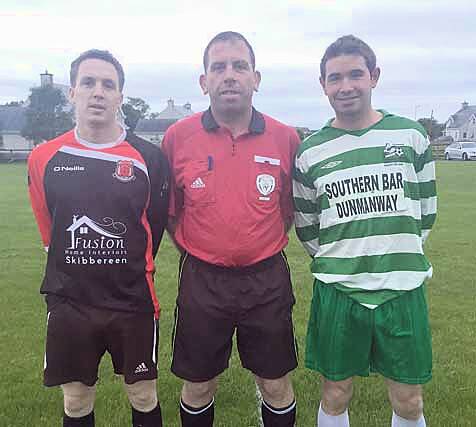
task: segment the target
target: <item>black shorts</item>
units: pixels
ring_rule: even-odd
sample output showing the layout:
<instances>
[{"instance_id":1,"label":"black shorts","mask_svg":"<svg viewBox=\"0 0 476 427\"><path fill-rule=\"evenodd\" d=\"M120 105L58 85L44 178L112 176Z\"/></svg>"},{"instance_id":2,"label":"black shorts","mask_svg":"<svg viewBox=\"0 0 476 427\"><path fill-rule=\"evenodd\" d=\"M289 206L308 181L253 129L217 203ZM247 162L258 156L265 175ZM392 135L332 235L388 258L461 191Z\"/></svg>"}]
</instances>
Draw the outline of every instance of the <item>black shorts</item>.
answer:
<instances>
[{"instance_id":1,"label":"black shorts","mask_svg":"<svg viewBox=\"0 0 476 427\"><path fill-rule=\"evenodd\" d=\"M273 256L254 265L241 268L228 268L209 264L187 254L181 258L179 273L179 289L175 314L175 323L173 339L173 357L171 370L174 374L183 379L194 382L208 381L227 369L232 347L232 338L236 328L237 344L242 366L260 377L267 379L278 379L297 366L297 353L292 320L292 310L295 300L292 289L289 268L283 252Z\"/></svg>"},{"instance_id":2,"label":"black shorts","mask_svg":"<svg viewBox=\"0 0 476 427\"><path fill-rule=\"evenodd\" d=\"M153 313L121 312L83 305L70 300L60 299L54 304L48 307L46 349L44 363L44 385L53 386L75 381L79 381L89 386L95 385L98 377L98 368L101 358L107 350L111 354L115 374L124 375L125 382L129 384L142 380L157 379L158 324Z\"/></svg>"}]
</instances>

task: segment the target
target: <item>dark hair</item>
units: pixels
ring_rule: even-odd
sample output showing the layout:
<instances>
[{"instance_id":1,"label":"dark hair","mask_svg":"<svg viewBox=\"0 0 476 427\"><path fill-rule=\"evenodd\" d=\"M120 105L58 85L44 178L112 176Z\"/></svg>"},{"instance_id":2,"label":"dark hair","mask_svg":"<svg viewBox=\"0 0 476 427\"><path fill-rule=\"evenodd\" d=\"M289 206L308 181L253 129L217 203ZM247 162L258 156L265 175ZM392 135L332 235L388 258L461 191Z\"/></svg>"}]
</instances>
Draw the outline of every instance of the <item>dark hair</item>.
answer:
<instances>
[{"instance_id":1,"label":"dark hair","mask_svg":"<svg viewBox=\"0 0 476 427\"><path fill-rule=\"evenodd\" d=\"M125 80L123 68L119 62L109 51L103 50L94 49L90 49L80 54L80 56L74 60L71 64L70 73L70 83L73 88L75 86L79 68L80 64L85 60L90 59L99 59L109 63L113 65L118 75L119 84L119 88L122 93L124 85Z\"/></svg>"},{"instance_id":2,"label":"dark hair","mask_svg":"<svg viewBox=\"0 0 476 427\"><path fill-rule=\"evenodd\" d=\"M365 60L367 67L372 74L376 67L376 56L373 50L363 41L353 35L347 35L339 38L327 48L320 64L320 68L321 78L325 79L326 71L326 64L328 60L343 55L351 55L362 56Z\"/></svg>"},{"instance_id":3,"label":"dark hair","mask_svg":"<svg viewBox=\"0 0 476 427\"><path fill-rule=\"evenodd\" d=\"M208 65L209 60L208 56L210 48L213 44L218 42L235 41L240 41L244 42L247 47L249 51L251 61L252 69L255 70L255 57L253 49L250 44L245 37L241 34L237 32L231 31L226 31L218 34L212 38L205 49L203 57L203 66L206 73Z\"/></svg>"}]
</instances>

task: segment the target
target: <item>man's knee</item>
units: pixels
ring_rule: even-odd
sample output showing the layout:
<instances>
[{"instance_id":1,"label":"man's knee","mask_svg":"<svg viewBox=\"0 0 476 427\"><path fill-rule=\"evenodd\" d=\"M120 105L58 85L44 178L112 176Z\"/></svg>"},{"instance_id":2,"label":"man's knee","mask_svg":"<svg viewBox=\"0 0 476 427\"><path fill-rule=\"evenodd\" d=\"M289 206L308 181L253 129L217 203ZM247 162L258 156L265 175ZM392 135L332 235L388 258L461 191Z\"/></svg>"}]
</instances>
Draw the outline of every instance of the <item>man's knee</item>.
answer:
<instances>
[{"instance_id":1,"label":"man's knee","mask_svg":"<svg viewBox=\"0 0 476 427\"><path fill-rule=\"evenodd\" d=\"M150 412L156 407L158 402L156 386L156 380L145 380L130 384L125 383L124 386L130 403L132 407L138 411L143 412Z\"/></svg>"},{"instance_id":2,"label":"man's knee","mask_svg":"<svg viewBox=\"0 0 476 427\"><path fill-rule=\"evenodd\" d=\"M266 379L256 376L255 375L256 382L260 390L264 400L271 405L278 408L286 406L292 403L294 399L294 394L290 378L289 374L277 379Z\"/></svg>"},{"instance_id":3,"label":"man's knee","mask_svg":"<svg viewBox=\"0 0 476 427\"><path fill-rule=\"evenodd\" d=\"M340 415L348 408L352 395L352 378L340 381L331 381L323 378L322 391L322 407L325 413L329 415Z\"/></svg>"},{"instance_id":4,"label":"man's knee","mask_svg":"<svg viewBox=\"0 0 476 427\"><path fill-rule=\"evenodd\" d=\"M200 407L205 405L209 403L212 399L216 391L217 387L217 378L208 381L202 382L194 382L184 381L181 398L185 403L194 407Z\"/></svg>"},{"instance_id":5,"label":"man's knee","mask_svg":"<svg viewBox=\"0 0 476 427\"><path fill-rule=\"evenodd\" d=\"M423 402L422 389L421 385L413 385L397 383L391 380L387 380L389 391L389 395L392 406L396 414L401 417L406 419L415 420L419 419L423 412Z\"/></svg>"},{"instance_id":6,"label":"man's knee","mask_svg":"<svg viewBox=\"0 0 476 427\"><path fill-rule=\"evenodd\" d=\"M68 417L75 418L83 417L91 413L94 407L95 396L96 390L95 386L90 387L80 382L72 382L61 385L63 391L64 403L64 409L65 413Z\"/></svg>"}]
</instances>

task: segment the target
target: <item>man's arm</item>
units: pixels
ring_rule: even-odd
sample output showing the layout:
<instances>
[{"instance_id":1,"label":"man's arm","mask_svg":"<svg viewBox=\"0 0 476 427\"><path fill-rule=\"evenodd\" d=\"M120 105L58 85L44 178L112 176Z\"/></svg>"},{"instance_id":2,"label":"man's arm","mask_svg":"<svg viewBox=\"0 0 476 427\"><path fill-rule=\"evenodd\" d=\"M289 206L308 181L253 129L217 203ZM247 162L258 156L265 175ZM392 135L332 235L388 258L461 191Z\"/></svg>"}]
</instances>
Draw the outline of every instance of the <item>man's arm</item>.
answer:
<instances>
[{"instance_id":1,"label":"man's arm","mask_svg":"<svg viewBox=\"0 0 476 427\"><path fill-rule=\"evenodd\" d=\"M167 130L167 131L162 142L161 148L168 161L170 169L169 192L170 197L169 202L168 215L167 230L174 244L180 253L184 253L184 250L177 242L175 238L175 233L179 219L183 209L183 192L177 188L174 159L175 137L174 126L173 126Z\"/></svg>"},{"instance_id":2,"label":"man's arm","mask_svg":"<svg viewBox=\"0 0 476 427\"><path fill-rule=\"evenodd\" d=\"M28 186L31 205L38 226L45 250L48 251L51 235L51 216L47 205L44 186L45 161L38 157L38 152L33 151L28 159Z\"/></svg>"},{"instance_id":3,"label":"man's arm","mask_svg":"<svg viewBox=\"0 0 476 427\"><path fill-rule=\"evenodd\" d=\"M314 257L318 250L319 246L319 224L320 216L319 207L316 196L317 191L312 182L307 178L299 157L296 157L293 179L293 194L295 210L295 223L296 233L299 239L311 257Z\"/></svg>"},{"instance_id":4,"label":"man's arm","mask_svg":"<svg viewBox=\"0 0 476 427\"><path fill-rule=\"evenodd\" d=\"M166 158L159 149L156 153L155 161L151 163L151 167L149 171L150 183L150 196L149 205L147 211L147 216L151 229L152 236L153 256L156 256L165 229L167 224L169 201L169 186L170 176L169 167Z\"/></svg>"},{"instance_id":5,"label":"man's arm","mask_svg":"<svg viewBox=\"0 0 476 427\"><path fill-rule=\"evenodd\" d=\"M289 141L289 151L287 154L288 158L286 164L286 179L283 184L282 193L280 203L281 213L283 221L285 232L288 233L294 222L293 184L293 172L296 152L300 143L301 142L297 133L293 128L290 128Z\"/></svg>"},{"instance_id":6,"label":"man's arm","mask_svg":"<svg viewBox=\"0 0 476 427\"><path fill-rule=\"evenodd\" d=\"M421 145L423 148L422 153L416 156L415 168L417 176L420 197L421 213L421 220L422 238L424 244L436 219L437 205L436 180L435 177L435 163L432 156L432 149L428 137L425 138L421 135Z\"/></svg>"}]
</instances>

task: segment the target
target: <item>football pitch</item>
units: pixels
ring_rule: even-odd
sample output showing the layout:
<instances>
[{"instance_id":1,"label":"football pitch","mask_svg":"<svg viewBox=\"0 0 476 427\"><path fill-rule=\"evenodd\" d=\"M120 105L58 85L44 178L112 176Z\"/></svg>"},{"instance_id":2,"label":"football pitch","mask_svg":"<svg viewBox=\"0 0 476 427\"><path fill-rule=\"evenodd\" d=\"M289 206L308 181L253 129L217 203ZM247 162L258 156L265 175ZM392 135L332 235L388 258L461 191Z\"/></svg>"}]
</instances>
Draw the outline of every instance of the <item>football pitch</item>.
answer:
<instances>
[{"instance_id":1,"label":"football pitch","mask_svg":"<svg viewBox=\"0 0 476 427\"><path fill-rule=\"evenodd\" d=\"M433 336L434 367L432 380L425 388L425 413L428 427L476 427L476 164L472 162L441 162L437 163L438 218L425 249L434 268L434 277L427 285ZM42 386L42 377L46 312L43 299L38 292L46 259L28 202L25 164L0 165L0 357L1 365L0 406L0 425L7 427L53 427L61 425L62 400L60 388L48 389ZM159 391L165 427L178 426L178 399L181 383L170 373L171 337L177 282L176 278L178 255L167 237L163 242L156 260L156 286L162 309L160 324ZM305 333L312 287L312 280L308 267L310 261L292 231L287 253L291 267L297 302L293 314L299 348L299 366L292 376L298 404L298 427L315 427L315 413L319 398L319 376L303 367ZM215 403L215 427L254 427L259 425L254 383L250 373L242 369L235 350L229 368L221 377ZM356 379L350 413L352 427L390 427L391 411L381 377ZM130 427L130 409L120 378L114 377L109 356L101 363L95 410L97 427Z\"/></svg>"}]
</instances>

